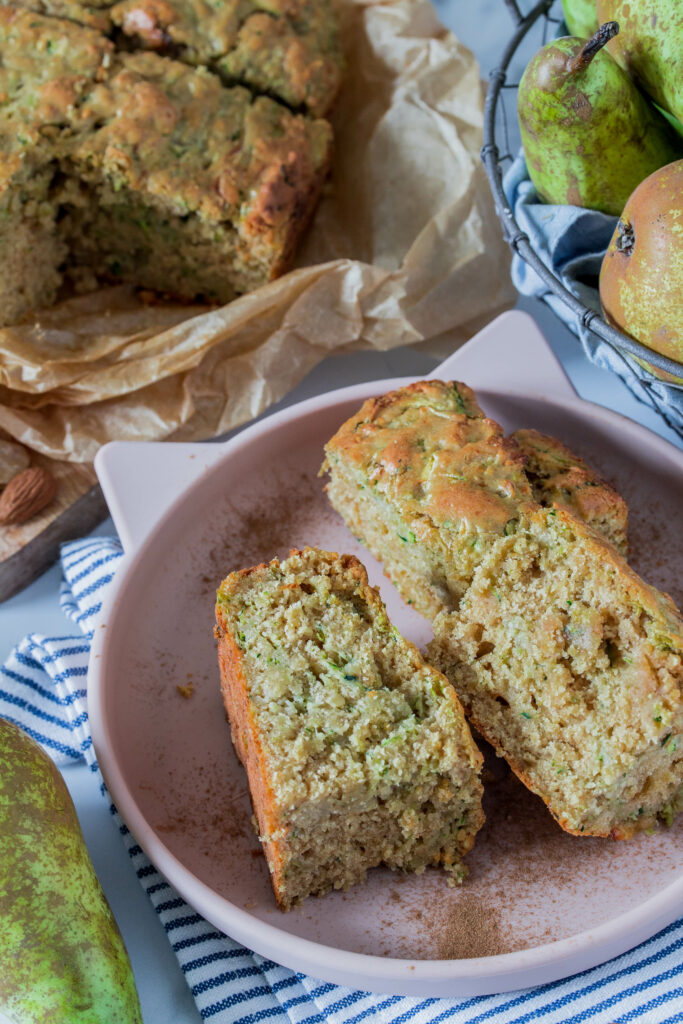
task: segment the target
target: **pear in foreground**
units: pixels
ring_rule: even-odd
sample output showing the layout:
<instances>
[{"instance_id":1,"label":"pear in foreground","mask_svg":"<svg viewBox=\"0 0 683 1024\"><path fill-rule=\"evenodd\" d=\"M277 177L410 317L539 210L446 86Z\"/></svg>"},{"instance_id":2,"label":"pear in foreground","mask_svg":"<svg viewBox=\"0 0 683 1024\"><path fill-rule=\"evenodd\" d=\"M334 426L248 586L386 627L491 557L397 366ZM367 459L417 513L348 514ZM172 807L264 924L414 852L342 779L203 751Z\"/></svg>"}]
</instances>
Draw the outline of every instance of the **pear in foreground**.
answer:
<instances>
[{"instance_id":1,"label":"pear in foreground","mask_svg":"<svg viewBox=\"0 0 683 1024\"><path fill-rule=\"evenodd\" d=\"M603 261L600 276L600 297L605 317L609 322L648 347L683 364L683 159L662 168L643 181L634 191L625 206ZM659 375L679 383L683 380L654 370Z\"/></svg>"},{"instance_id":2,"label":"pear in foreground","mask_svg":"<svg viewBox=\"0 0 683 1024\"><path fill-rule=\"evenodd\" d=\"M17 726L0 717L0 1010L18 1024L142 1024L142 1016L130 962L120 932L92 866L71 797L58 770L42 748Z\"/></svg>"}]
</instances>

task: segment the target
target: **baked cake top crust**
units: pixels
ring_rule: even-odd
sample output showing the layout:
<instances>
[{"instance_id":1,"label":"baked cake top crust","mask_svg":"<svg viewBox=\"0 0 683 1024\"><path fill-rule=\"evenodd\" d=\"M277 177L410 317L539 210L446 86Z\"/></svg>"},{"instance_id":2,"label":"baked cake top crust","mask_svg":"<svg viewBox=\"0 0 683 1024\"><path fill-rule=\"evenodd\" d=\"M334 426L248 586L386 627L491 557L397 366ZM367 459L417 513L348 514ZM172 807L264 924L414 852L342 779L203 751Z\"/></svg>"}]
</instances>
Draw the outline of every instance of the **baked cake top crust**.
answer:
<instances>
[{"instance_id":1,"label":"baked cake top crust","mask_svg":"<svg viewBox=\"0 0 683 1024\"><path fill-rule=\"evenodd\" d=\"M257 236L261 247L277 246L330 156L331 130L327 122L296 115L267 97L255 98L243 87L227 88L212 74L151 53L119 54L96 30L15 9L0 6L0 48L4 56L0 74L0 92L7 98L0 114L0 167L11 173L19 160L38 163L60 159L82 180L105 179L115 192L140 194L180 217L192 212L204 220L237 223L245 242Z\"/></svg>"},{"instance_id":2,"label":"baked cake top crust","mask_svg":"<svg viewBox=\"0 0 683 1024\"><path fill-rule=\"evenodd\" d=\"M532 429L516 430L511 436L526 456L526 473L530 480L535 499L540 503L547 506L557 504L567 507L579 517L607 536L623 555L627 554L628 509L625 501L613 487L565 445L558 440Z\"/></svg>"},{"instance_id":3,"label":"baked cake top crust","mask_svg":"<svg viewBox=\"0 0 683 1024\"><path fill-rule=\"evenodd\" d=\"M325 0L272 0L268 2L248 0L124 0L111 8L111 20L135 45L168 53L187 63L208 66L229 83L238 82L279 99L294 108L305 108L316 117L326 114L332 105L340 84L343 64L333 6Z\"/></svg>"},{"instance_id":4,"label":"baked cake top crust","mask_svg":"<svg viewBox=\"0 0 683 1024\"><path fill-rule=\"evenodd\" d=\"M419 539L422 519L426 528L450 529L455 521L484 532L503 533L518 514L520 505L532 501L531 489L524 472L524 459L514 443L505 438L501 426L484 416L470 388L460 382L421 381L383 396L366 401L357 415L348 420L326 446L327 464L333 463L337 454L367 480L367 486L399 506Z\"/></svg>"}]
</instances>

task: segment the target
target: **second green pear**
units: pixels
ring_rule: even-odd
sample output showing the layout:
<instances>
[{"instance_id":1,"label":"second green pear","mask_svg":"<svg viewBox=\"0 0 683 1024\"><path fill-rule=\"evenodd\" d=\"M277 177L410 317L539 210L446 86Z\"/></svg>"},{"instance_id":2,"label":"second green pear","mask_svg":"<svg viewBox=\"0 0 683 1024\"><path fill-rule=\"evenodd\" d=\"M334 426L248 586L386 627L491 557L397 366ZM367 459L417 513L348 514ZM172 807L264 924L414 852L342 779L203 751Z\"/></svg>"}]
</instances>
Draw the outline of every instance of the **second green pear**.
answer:
<instances>
[{"instance_id":1,"label":"second green pear","mask_svg":"<svg viewBox=\"0 0 683 1024\"><path fill-rule=\"evenodd\" d=\"M596 8L596 0L562 0L564 19L571 35L588 39L595 33L598 27L598 18Z\"/></svg>"},{"instance_id":2,"label":"second green pear","mask_svg":"<svg viewBox=\"0 0 683 1024\"><path fill-rule=\"evenodd\" d=\"M610 44L610 51L616 60L664 110L683 123L683 2L679 0L597 0L597 11L602 20L615 19L620 25L619 35Z\"/></svg>"},{"instance_id":3,"label":"second green pear","mask_svg":"<svg viewBox=\"0 0 683 1024\"><path fill-rule=\"evenodd\" d=\"M632 191L648 175L682 155L680 142L664 120L648 103L625 72L602 47L619 30L615 22L602 26L589 42L573 37L564 37L547 44L532 58L523 75L518 92L518 108L522 141L529 174L540 197L548 203L577 205L618 216Z\"/></svg>"}]
</instances>

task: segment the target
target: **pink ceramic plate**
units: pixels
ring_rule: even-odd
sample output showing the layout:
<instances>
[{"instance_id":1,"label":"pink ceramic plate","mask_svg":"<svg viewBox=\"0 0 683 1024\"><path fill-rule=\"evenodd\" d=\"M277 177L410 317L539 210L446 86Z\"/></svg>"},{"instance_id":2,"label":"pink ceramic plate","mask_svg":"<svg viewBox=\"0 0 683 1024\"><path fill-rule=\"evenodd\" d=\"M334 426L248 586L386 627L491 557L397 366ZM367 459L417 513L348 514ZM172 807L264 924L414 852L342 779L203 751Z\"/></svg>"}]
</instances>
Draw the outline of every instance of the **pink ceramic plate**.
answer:
<instances>
[{"instance_id":1,"label":"pink ceramic plate","mask_svg":"<svg viewBox=\"0 0 683 1024\"><path fill-rule=\"evenodd\" d=\"M392 380L358 385L301 403L250 427L224 445L112 444L101 450L96 467L126 551L97 630L88 682L91 722L98 759L116 805L144 850L185 899L218 928L275 961L319 978L369 990L412 995L469 995L503 991L556 979L604 961L657 932L683 912L683 823L625 843L565 836L544 809L494 758L487 784L487 822L469 858L470 876L461 888L449 889L438 870L413 878L376 868L364 886L309 901L286 915L276 909L255 836L244 774L233 753L221 701L212 629L215 588L226 573L307 544L358 554L381 591L397 627L420 645L430 637L429 625L402 602L375 562L328 507L318 475L323 444L364 399L408 382ZM630 504L633 563L649 579L681 601L680 509L683 505L683 453L642 427L577 397L532 321L515 312L499 318L433 374L472 384L485 411L509 429L528 426L551 432L582 454L619 487Z\"/></svg>"}]
</instances>

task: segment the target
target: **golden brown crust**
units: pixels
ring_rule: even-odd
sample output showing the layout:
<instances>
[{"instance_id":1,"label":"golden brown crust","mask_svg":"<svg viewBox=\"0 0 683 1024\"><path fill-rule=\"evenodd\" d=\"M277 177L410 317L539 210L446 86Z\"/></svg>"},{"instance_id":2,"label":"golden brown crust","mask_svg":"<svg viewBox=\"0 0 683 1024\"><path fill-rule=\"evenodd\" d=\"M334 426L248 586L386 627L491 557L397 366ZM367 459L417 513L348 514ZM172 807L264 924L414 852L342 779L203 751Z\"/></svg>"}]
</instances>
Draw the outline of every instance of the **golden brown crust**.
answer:
<instances>
[{"instance_id":1,"label":"golden brown crust","mask_svg":"<svg viewBox=\"0 0 683 1024\"><path fill-rule=\"evenodd\" d=\"M365 402L358 414L345 422L325 447L328 467L335 457L365 476L369 485L400 506L405 519L429 519L434 526L447 528L455 517L471 522L484 531L503 532L506 523L516 514L519 501L531 501L531 492L524 473L524 460L515 444L504 438L501 426L483 415L470 388L461 383L432 380L419 382Z\"/></svg>"},{"instance_id":2,"label":"golden brown crust","mask_svg":"<svg viewBox=\"0 0 683 1024\"><path fill-rule=\"evenodd\" d=\"M261 210L256 203L251 213L252 227L257 233L262 230L264 222L277 225L284 209L287 213L287 225L284 237L280 242L281 254L270 269L270 280L276 279L291 268L299 242L306 231L314 215L323 186L331 168L333 156L333 144L331 134L323 161L316 167L302 167L301 155L291 152L280 166L272 170L262 197ZM297 165L293 180L287 176L295 163ZM270 185L271 192L269 196L267 190Z\"/></svg>"},{"instance_id":3,"label":"golden brown crust","mask_svg":"<svg viewBox=\"0 0 683 1024\"><path fill-rule=\"evenodd\" d=\"M122 0L118 3L84 3L79 0L15 0L14 6L42 15L68 20L76 24L90 26L125 42L121 48L151 50L194 67L205 67L222 78L227 85L240 84L259 94L271 96L293 109L302 109L317 117L325 116L332 106L341 82L343 63L335 7L326 0L281 0L264 5L258 0Z\"/></svg>"},{"instance_id":4,"label":"golden brown crust","mask_svg":"<svg viewBox=\"0 0 683 1024\"><path fill-rule=\"evenodd\" d=\"M334 9L324 0L316 0L307 6L304 20L295 13L274 18L270 13L255 13L242 24L232 49L215 65L219 73L229 81L242 80L251 87L273 94L295 109L304 108L314 116L326 116L332 107L341 83L343 60L339 44ZM297 30L296 25L305 25L304 31Z\"/></svg>"},{"instance_id":5,"label":"golden brown crust","mask_svg":"<svg viewBox=\"0 0 683 1024\"><path fill-rule=\"evenodd\" d=\"M617 490L565 445L557 439L532 429L523 429L514 432L511 437L527 459L525 469L530 479L535 500L547 507L556 504L567 508L605 536L626 557L628 553L627 533L628 511L626 503Z\"/></svg>"},{"instance_id":6,"label":"golden brown crust","mask_svg":"<svg viewBox=\"0 0 683 1024\"><path fill-rule=\"evenodd\" d=\"M269 869L274 895L281 909L287 909L280 890L284 887L282 854L278 842L270 837L276 835L279 827L274 796L269 780L267 761L260 735L248 697L248 684L244 672L243 653L237 645L222 615L219 607L217 611L218 631L218 653L223 701L229 716L233 741L237 754L247 773L252 803ZM257 570L245 570L246 574Z\"/></svg>"},{"instance_id":7,"label":"golden brown crust","mask_svg":"<svg viewBox=\"0 0 683 1024\"><path fill-rule=\"evenodd\" d=\"M95 2L90 4L81 2L81 0L13 0L13 7L30 11L42 15L68 20L78 25L90 27L104 33L110 33L112 25L108 7L108 2L103 3Z\"/></svg>"}]
</instances>

